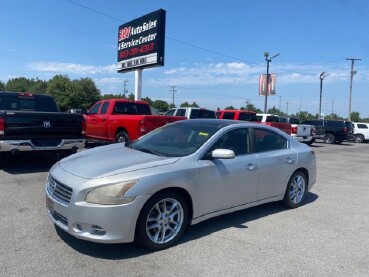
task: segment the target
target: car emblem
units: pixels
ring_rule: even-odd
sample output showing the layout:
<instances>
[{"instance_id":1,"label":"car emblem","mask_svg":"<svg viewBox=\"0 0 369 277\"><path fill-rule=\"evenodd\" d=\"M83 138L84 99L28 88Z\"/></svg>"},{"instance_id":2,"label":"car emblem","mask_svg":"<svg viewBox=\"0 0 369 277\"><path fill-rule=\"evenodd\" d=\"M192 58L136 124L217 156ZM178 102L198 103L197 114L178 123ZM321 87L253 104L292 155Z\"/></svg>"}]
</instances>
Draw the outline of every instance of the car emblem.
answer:
<instances>
[{"instance_id":1,"label":"car emblem","mask_svg":"<svg viewBox=\"0 0 369 277\"><path fill-rule=\"evenodd\" d=\"M50 128L51 126L51 125L50 121L43 121L43 124L44 128Z\"/></svg>"}]
</instances>

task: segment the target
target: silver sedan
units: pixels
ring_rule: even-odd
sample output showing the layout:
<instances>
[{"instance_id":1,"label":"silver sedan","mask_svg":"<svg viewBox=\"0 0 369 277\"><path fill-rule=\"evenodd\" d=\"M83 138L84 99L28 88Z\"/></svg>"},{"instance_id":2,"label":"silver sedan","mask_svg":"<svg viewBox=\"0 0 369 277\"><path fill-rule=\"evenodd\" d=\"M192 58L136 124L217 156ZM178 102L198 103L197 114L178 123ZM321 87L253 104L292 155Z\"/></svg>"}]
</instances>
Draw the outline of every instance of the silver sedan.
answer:
<instances>
[{"instance_id":1,"label":"silver sedan","mask_svg":"<svg viewBox=\"0 0 369 277\"><path fill-rule=\"evenodd\" d=\"M292 209L301 205L307 193L316 181L316 161L314 153L310 147L297 141L278 129L254 123L212 119L204 120L198 119L175 122L158 129L135 141L108 145L80 152L58 162L51 168L46 183L46 205L50 219L60 228L77 238L102 243L115 243L137 241L148 249L159 250L171 246L181 237L188 224L195 224L213 217L273 201L281 201Z\"/></svg>"}]
</instances>

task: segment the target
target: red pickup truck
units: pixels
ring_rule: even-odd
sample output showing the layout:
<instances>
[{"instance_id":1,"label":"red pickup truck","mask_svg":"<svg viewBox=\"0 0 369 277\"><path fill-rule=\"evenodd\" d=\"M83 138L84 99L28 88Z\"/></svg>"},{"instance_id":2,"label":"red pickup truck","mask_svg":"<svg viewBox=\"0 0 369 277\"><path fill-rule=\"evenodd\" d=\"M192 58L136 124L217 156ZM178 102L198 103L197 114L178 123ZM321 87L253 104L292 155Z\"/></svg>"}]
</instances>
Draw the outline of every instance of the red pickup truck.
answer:
<instances>
[{"instance_id":1,"label":"red pickup truck","mask_svg":"<svg viewBox=\"0 0 369 277\"><path fill-rule=\"evenodd\" d=\"M217 111L216 112L217 118L222 119L229 119L247 121L252 121L256 122L257 121L257 117L255 112L251 111L243 110L219 110Z\"/></svg>"},{"instance_id":2,"label":"red pickup truck","mask_svg":"<svg viewBox=\"0 0 369 277\"><path fill-rule=\"evenodd\" d=\"M174 122L175 121L187 119L186 117L177 116L179 117L156 115L152 115L150 107L148 103L143 101L135 101L124 99L109 99L107 100L102 100L94 104L85 116L86 122L86 138L88 141L117 142L122 142L134 140L151 131L168 123Z\"/></svg>"}]
</instances>

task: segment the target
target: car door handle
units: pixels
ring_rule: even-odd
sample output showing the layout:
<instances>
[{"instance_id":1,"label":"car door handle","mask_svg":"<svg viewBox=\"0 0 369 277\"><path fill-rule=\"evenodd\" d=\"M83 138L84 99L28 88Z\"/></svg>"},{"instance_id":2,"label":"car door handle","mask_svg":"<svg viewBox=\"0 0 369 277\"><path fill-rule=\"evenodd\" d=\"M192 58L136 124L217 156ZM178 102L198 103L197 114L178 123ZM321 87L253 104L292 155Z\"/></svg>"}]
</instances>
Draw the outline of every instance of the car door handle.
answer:
<instances>
[{"instance_id":1,"label":"car door handle","mask_svg":"<svg viewBox=\"0 0 369 277\"><path fill-rule=\"evenodd\" d=\"M295 159L290 157L289 156L286 160L287 163L291 163L290 164L295 162Z\"/></svg>"},{"instance_id":2,"label":"car door handle","mask_svg":"<svg viewBox=\"0 0 369 277\"><path fill-rule=\"evenodd\" d=\"M248 169L251 170L255 169L255 168L259 165L254 163L249 163L247 166Z\"/></svg>"},{"instance_id":3,"label":"car door handle","mask_svg":"<svg viewBox=\"0 0 369 277\"><path fill-rule=\"evenodd\" d=\"M91 119L91 121L96 121L96 119Z\"/></svg>"},{"instance_id":4,"label":"car door handle","mask_svg":"<svg viewBox=\"0 0 369 277\"><path fill-rule=\"evenodd\" d=\"M101 120L104 122L107 120L104 118Z\"/></svg>"}]
</instances>

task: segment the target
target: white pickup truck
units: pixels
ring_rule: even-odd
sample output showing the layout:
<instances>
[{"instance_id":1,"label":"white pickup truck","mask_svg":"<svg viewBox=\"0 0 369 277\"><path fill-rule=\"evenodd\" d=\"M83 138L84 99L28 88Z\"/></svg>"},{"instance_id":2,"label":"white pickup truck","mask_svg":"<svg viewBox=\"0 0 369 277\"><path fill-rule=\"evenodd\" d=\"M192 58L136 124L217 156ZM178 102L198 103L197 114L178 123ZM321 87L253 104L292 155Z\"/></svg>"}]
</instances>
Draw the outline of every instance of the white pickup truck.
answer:
<instances>
[{"instance_id":1,"label":"white pickup truck","mask_svg":"<svg viewBox=\"0 0 369 277\"><path fill-rule=\"evenodd\" d=\"M202 108L192 107L178 107L180 108L175 108L171 109L164 114L167 116L185 116L189 119L204 118L211 118L215 119L216 115L215 111Z\"/></svg>"},{"instance_id":2,"label":"white pickup truck","mask_svg":"<svg viewBox=\"0 0 369 277\"><path fill-rule=\"evenodd\" d=\"M300 120L298 118L290 117L279 117L279 122L290 123L291 125L291 136L293 137L300 142L310 145L314 142L313 130L314 126L305 124L300 124Z\"/></svg>"}]
</instances>

